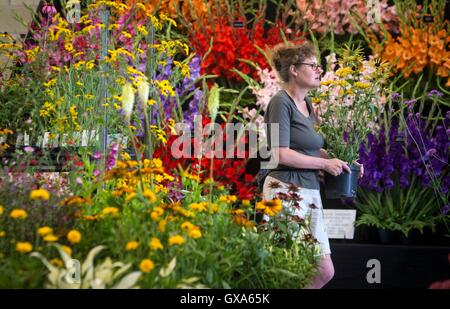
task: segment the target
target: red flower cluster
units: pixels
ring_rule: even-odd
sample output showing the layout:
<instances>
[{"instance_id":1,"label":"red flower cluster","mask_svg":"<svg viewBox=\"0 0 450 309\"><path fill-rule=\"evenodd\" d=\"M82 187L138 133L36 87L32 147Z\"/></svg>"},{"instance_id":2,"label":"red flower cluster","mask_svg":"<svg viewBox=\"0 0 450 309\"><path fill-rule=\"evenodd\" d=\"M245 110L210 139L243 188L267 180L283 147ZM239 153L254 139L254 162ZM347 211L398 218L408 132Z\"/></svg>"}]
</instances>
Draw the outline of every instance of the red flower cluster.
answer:
<instances>
[{"instance_id":1,"label":"red flower cluster","mask_svg":"<svg viewBox=\"0 0 450 309\"><path fill-rule=\"evenodd\" d=\"M238 158L237 154L238 150L234 149L234 158L225 158L225 150L223 153L223 158L214 158L211 166L211 158L207 158L205 155L200 158L195 158L192 150L189 158L183 157L176 160L171 152L172 143L180 136L175 135L171 135L165 145L161 146L155 150L154 155L162 160L163 164L168 171L178 169L179 165L185 168L190 168L191 173L199 170L203 172L199 176L203 181L209 178L212 166L214 180L219 183L230 188L233 194L235 194L241 199L253 199L257 190L254 176L246 172L246 166L249 156L248 150L244 150L244 158ZM196 148L200 142L193 138L191 140L192 149ZM202 128L211 121L208 117L203 116ZM247 146L248 139L244 135L239 142L239 144L243 143ZM226 134L223 135L223 145L226 145ZM186 152L186 149L181 150ZM222 128L225 127L223 123ZM204 140L208 139L207 136Z\"/></svg>"},{"instance_id":2,"label":"red flower cluster","mask_svg":"<svg viewBox=\"0 0 450 309\"><path fill-rule=\"evenodd\" d=\"M212 48L210 52L202 61L202 74L212 74L224 77L228 80L242 81L241 77L230 69L235 68L259 81L258 73L254 67L240 60L240 59L249 60L258 65L263 69L269 66L268 60L264 56L255 46L265 50L283 41L281 32L287 32L286 27L280 24L266 32L264 30L264 18L254 24L253 28L249 29L245 27L240 28L232 26L232 22L223 18L213 25L208 27L203 31L197 30L191 34L190 40L197 53L204 57L210 49L210 42L213 38ZM294 41L301 41L301 33L299 32L293 35Z\"/></svg>"}]
</instances>

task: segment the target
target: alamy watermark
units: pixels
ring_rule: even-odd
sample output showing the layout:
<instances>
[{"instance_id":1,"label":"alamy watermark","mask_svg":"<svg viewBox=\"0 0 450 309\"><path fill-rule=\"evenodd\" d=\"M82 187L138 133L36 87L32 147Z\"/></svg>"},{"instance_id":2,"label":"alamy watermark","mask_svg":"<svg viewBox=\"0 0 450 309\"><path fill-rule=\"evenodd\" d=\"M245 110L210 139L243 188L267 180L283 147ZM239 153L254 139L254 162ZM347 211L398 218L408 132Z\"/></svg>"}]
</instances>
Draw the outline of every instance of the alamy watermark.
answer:
<instances>
[{"instance_id":1,"label":"alamy watermark","mask_svg":"<svg viewBox=\"0 0 450 309\"><path fill-rule=\"evenodd\" d=\"M367 261L366 267L371 269L367 272L366 279L369 284L377 283L381 283L381 264L379 260L377 259L371 259Z\"/></svg>"},{"instance_id":2,"label":"alamy watermark","mask_svg":"<svg viewBox=\"0 0 450 309\"><path fill-rule=\"evenodd\" d=\"M81 282L81 269L79 260L75 259L72 259L67 262L66 266L67 272L65 276L65 279L67 283L72 284L80 284Z\"/></svg>"},{"instance_id":3,"label":"alamy watermark","mask_svg":"<svg viewBox=\"0 0 450 309\"><path fill-rule=\"evenodd\" d=\"M175 159L186 158L225 158L229 159L238 158L259 158L266 161L261 161L261 168L266 169L272 169L278 167L278 159L272 156L268 143L268 137L272 146L279 146L279 123L273 123L269 124L263 123L262 124L250 123L245 125L241 123L227 123L223 126L218 123L208 123L203 128L201 116L195 116L194 121L193 128L186 123L179 123L175 124L174 129L178 136L173 142L170 150L172 155ZM243 141L244 136L247 142Z\"/></svg>"},{"instance_id":4,"label":"alamy watermark","mask_svg":"<svg viewBox=\"0 0 450 309\"><path fill-rule=\"evenodd\" d=\"M66 7L65 8L67 13L66 14L67 21L70 23L76 23L80 21L81 15L81 8L80 1L78 0L70 0L66 3Z\"/></svg>"},{"instance_id":5,"label":"alamy watermark","mask_svg":"<svg viewBox=\"0 0 450 309\"><path fill-rule=\"evenodd\" d=\"M381 23L381 5L379 1L380 0L367 0L366 4L367 12L367 22L368 24L377 23Z\"/></svg>"}]
</instances>

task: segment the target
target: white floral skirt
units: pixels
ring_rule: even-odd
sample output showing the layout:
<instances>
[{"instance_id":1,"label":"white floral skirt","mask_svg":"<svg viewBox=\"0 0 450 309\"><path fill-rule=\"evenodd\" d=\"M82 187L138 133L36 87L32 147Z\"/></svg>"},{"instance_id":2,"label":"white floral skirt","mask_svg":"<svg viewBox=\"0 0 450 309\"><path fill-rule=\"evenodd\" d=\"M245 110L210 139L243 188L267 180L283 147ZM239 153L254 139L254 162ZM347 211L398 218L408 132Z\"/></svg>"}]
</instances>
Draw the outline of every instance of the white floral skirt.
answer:
<instances>
[{"instance_id":1,"label":"white floral skirt","mask_svg":"<svg viewBox=\"0 0 450 309\"><path fill-rule=\"evenodd\" d=\"M303 219L310 217L310 224L309 228L312 235L316 238L319 243L320 252L319 255L326 255L331 253L328 237L325 226L323 212L323 207L321 199L320 190L300 188L298 193L302 199L299 203L301 207L298 209L284 203L283 207L289 207L293 215L297 215ZM263 195L265 200L269 200L275 198L278 193L288 193L289 184L282 182L277 179L270 176L267 176L264 182ZM279 184L279 188L272 188L268 185L272 182L276 182ZM310 204L315 204L316 208L309 207Z\"/></svg>"}]
</instances>

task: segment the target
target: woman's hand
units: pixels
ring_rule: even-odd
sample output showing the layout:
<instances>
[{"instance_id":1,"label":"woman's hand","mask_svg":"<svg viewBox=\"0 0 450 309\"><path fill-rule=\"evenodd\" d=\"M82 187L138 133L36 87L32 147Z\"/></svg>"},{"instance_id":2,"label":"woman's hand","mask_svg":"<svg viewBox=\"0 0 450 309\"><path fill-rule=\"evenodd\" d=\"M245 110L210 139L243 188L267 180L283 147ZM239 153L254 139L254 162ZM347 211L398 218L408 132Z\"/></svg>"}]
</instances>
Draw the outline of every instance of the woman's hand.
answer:
<instances>
[{"instance_id":1,"label":"woman's hand","mask_svg":"<svg viewBox=\"0 0 450 309\"><path fill-rule=\"evenodd\" d=\"M327 159L325 165L324 170L330 174L334 176L337 176L341 174L344 170L348 172L349 173L351 173L351 170L347 163L341 160L337 159Z\"/></svg>"}]
</instances>

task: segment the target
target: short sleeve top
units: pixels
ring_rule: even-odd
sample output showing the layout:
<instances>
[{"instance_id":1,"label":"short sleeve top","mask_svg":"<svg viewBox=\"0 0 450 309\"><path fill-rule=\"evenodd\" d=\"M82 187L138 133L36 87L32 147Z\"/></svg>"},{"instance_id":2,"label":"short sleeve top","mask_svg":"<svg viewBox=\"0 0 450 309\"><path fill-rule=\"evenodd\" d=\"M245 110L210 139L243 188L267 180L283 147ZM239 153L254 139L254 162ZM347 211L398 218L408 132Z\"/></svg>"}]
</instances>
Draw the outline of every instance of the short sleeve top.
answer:
<instances>
[{"instance_id":1,"label":"short sleeve top","mask_svg":"<svg viewBox=\"0 0 450 309\"><path fill-rule=\"evenodd\" d=\"M286 91L280 90L270 101L264 118L267 125L267 135L269 147L287 147L300 153L309 156L320 157L320 150L324 144L323 138L315 129L316 121L313 114L310 99L306 98L307 105L309 110L309 116L305 116L302 112L299 111L295 103ZM269 175L283 182L297 185L303 188L314 189L320 189L320 184L317 177L317 169L299 169L279 164L276 169L270 170ZM278 143L274 140L272 146L270 127L274 123L279 123L279 135Z\"/></svg>"}]
</instances>

